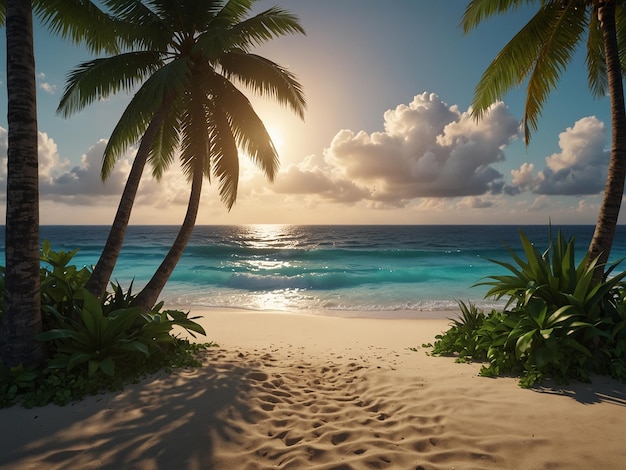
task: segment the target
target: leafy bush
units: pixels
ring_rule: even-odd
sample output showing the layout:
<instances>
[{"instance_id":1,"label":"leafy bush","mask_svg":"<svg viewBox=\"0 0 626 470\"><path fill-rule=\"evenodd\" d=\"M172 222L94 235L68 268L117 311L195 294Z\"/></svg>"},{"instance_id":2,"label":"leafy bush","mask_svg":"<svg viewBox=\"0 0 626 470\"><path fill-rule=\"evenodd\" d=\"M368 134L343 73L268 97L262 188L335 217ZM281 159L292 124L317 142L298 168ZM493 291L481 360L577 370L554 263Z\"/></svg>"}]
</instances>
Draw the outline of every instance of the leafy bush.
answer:
<instances>
[{"instance_id":1,"label":"leafy bush","mask_svg":"<svg viewBox=\"0 0 626 470\"><path fill-rule=\"evenodd\" d=\"M451 327L444 335L436 335L437 340L433 348L432 354L439 355L454 353L459 355L459 362L465 362L469 360L482 360L486 359L486 350L480 344L480 337L478 333L485 321L485 315L472 304L467 305L460 300L461 317L456 320L452 320Z\"/></svg>"},{"instance_id":2,"label":"leafy bush","mask_svg":"<svg viewBox=\"0 0 626 470\"><path fill-rule=\"evenodd\" d=\"M596 372L608 374L621 380L626 380L626 286L623 281L626 271L597 283L592 282L597 259L588 264L586 256L577 266L574 257L574 239L566 240L560 231L545 253L541 254L521 230L520 236L526 259L519 257L512 249L506 247L516 265L498 260L490 260L510 271L509 275L495 275L478 284L492 286L485 296L497 299L508 298L503 311L493 311L487 316L473 306L460 303L462 317L452 324L450 330L436 337L433 355L458 355L460 360L486 360L487 364L481 369L481 375L521 374L520 386L529 387L549 377L563 383L570 379L589 380L589 373ZM608 275L618 264L614 263L607 270Z\"/></svg>"},{"instance_id":3,"label":"leafy bush","mask_svg":"<svg viewBox=\"0 0 626 470\"><path fill-rule=\"evenodd\" d=\"M195 339L195 333L205 335L204 329L184 312L169 310L161 311L163 302L147 313L133 306L132 284L126 293L119 284L112 285L113 291L101 302L84 288L90 274L87 268L78 269L70 263L77 250L69 252L51 250L49 242L45 241L42 250L41 287L42 311L44 330L37 339L48 342L49 360L37 368L5 367L0 360L0 407L10 405L18 398L24 406L38 406L53 402L61 405L98 391L120 389L125 381L134 380L148 373L180 366L199 366L200 362L194 356L214 343L193 344L172 334L173 327L183 328Z\"/></svg>"}]
</instances>

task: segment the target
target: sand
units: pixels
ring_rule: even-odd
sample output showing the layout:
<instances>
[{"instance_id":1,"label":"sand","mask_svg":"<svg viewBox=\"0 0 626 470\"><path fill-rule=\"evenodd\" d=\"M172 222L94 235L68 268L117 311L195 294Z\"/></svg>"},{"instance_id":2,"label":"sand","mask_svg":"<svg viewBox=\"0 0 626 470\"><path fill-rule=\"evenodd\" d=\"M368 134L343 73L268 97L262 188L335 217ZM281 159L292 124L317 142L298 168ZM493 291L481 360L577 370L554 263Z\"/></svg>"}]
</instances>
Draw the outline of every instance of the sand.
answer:
<instances>
[{"instance_id":1,"label":"sand","mask_svg":"<svg viewBox=\"0 0 626 470\"><path fill-rule=\"evenodd\" d=\"M489 379L478 376L480 364L456 364L453 359L432 357L420 346L447 328L447 319L374 319L195 309L209 337L221 345L205 353L203 368L156 375L119 393L106 393L66 407L50 406L28 410L16 406L0 410L0 469L19 469L417 469L620 469L626 467L626 385L597 376L592 383L527 390L519 388L514 378ZM419 345L417 353L407 349Z\"/></svg>"}]
</instances>

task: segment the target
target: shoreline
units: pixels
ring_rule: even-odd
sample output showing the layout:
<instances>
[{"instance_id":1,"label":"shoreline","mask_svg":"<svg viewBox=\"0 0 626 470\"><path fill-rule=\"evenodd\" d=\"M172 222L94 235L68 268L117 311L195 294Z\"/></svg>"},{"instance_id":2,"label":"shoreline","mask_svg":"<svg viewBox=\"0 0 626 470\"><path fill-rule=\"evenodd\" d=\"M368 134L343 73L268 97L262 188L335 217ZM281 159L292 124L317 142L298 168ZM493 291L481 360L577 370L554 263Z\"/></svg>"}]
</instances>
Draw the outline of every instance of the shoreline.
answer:
<instances>
[{"instance_id":1,"label":"shoreline","mask_svg":"<svg viewBox=\"0 0 626 470\"><path fill-rule=\"evenodd\" d=\"M421 344L435 341L433 336L447 329L447 319L407 319L349 318L281 312L254 312L238 310L192 308L190 317L199 315L208 335L196 341L216 341L220 346L202 353L204 367L148 377L140 383L127 385L123 392L98 395L66 407L49 406L29 410L18 407L0 409L0 469L107 469L128 468L147 470L160 468L201 469L300 469L305 468L354 470L367 468L464 469L591 468L620 469L626 457L622 438L626 408L626 386L605 377L595 377L593 384L547 385L533 390L520 389L514 377L491 379L477 376L481 364L456 364L453 358L429 356Z\"/></svg>"},{"instance_id":2,"label":"shoreline","mask_svg":"<svg viewBox=\"0 0 626 470\"><path fill-rule=\"evenodd\" d=\"M213 307L191 304L192 305L170 304L166 303L163 309L176 310L191 312L191 316L210 315L213 313L224 314L230 313L235 314L281 315L300 316L306 317L310 316L319 317L367 319L390 320L450 320L458 317L460 313L460 309L450 309L452 308L428 310L430 309L418 310L399 309L395 310L371 310L327 309L290 310L274 309L266 309L262 310L249 308L237 307Z\"/></svg>"}]
</instances>

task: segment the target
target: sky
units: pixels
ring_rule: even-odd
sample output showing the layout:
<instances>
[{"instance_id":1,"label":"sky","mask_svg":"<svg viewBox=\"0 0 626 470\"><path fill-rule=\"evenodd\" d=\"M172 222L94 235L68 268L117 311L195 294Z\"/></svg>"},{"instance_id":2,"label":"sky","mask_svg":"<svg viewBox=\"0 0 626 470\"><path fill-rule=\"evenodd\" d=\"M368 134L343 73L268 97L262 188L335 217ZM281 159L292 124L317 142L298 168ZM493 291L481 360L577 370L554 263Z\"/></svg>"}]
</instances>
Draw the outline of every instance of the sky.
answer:
<instances>
[{"instance_id":1,"label":"sky","mask_svg":"<svg viewBox=\"0 0 626 470\"><path fill-rule=\"evenodd\" d=\"M281 169L271 184L243 154L237 202L229 212L222 203L214 185L205 184L197 224L548 224L592 224L596 222L608 166L610 142L609 98L594 99L587 87L583 50L576 56L550 96L529 145L524 144L519 133L525 97L524 87L510 92L478 122L470 114L474 89L486 67L501 49L532 16L532 10L524 9L488 20L466 36L459 26L467 1L391 0L383 3L372 0L258 0L251 13L255 14L277 4L299 17L307 35L283 36L253 51L289 69L302 82L308 105L304 120L277 104L259 97L243 87L273 139L280 155ZM99 178L102 153L108 137L131 97L126 92L96 103L66 120L55 113L69 70L92 57L87 51L51 35L35 20L35 47L37 75L40 177L40 223L45 224L111 224L136 148L122 158L105 184ZM176 164L157 182L146 170L133 211L131 224L180 224L184 217L190 187ZM6 163L6 48L4 34L0 39L0 156ZM0 199L5 199L6 165L0 167Z\"/></svg>"}]
</instances>

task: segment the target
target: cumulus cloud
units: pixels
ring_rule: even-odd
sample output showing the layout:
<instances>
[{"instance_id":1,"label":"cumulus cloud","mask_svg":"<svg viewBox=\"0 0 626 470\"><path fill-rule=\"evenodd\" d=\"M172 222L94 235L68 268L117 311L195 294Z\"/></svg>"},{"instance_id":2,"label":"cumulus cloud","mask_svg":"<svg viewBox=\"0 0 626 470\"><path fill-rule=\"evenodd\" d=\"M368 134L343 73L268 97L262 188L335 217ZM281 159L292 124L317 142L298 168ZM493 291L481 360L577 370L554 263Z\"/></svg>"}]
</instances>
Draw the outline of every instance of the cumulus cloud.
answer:
<instances>
[{"instance_id":1,"label":"cumulus cloud","mask_svg":"<svg viewBox=\"0 0 626 470\"><path fill-rule=\"evenodd\" d=\"M457 204L458 208L463 209L485 209L493 207L493 202L484 198L475 196L469 196L464 198Z\"/></svg>"},{"instance_id":2,"label":"cumulus cloud","mask_svg":"<svg viewBox=\"0 0 626 470\"><path fill-rule=\"evenodd\" d=\"M545 158L546 168L534 175L535 165L524 163L519 170L511 171L513 178L511 192L528 190L541 195L584 195L597 194L603 191L608 171L609 151L605 148L606 130L604 124L593 115L579 120L559 135L559 146L561 151Z\"/></svg>"},{"instance_id":3,"label":"cumulus cloud","mask_svg":"<svg viewBox=\"0 0 626 470\"><path fill-rule=\"evenodd\" d=\"M40 82L38 86L44 91L49 94L55 94L57 89L56 85L54 85L46 81L45 82L46 77L45 73L39 73L37 76L38 81Z\"/></svg>"},{"instance_id":4,"label":"cumulus cloud","mask_svg":"<svg viewBox=\"0 0 626 470\"><path fill-rule=\"evenodd\" d=\"M56 86L46 82L42 82L44 83L39 84L39 88L45 91L46 93L51 94L55 94L56 92Z\"/></svg>"},{"instance_id":5,"label":"cumulus cloud","mask_svg":"<svg viewBox=\"0 0 626 470\"><path fill-rule=\"evenodd\" d=\"M435 94L425 93L415 96L409 105L403 104L384 112L384 131L370 133L345 129L338 132L324 151L323 157L314 168L310 168L310 159L302 164L289 166L277 179L276 192L322 194L325 200L343 202L367 201L377 207L403 207L411 200L421 198L477 196L500 193L504 186L503 175L493 166L505 159L503 149L519 135L519 123L509 112L503 103L495 103L482 121L477 121L470 115L470 111L462 112L455 106L449 106Z\"/></svg>"},{"instance_id":6,"label":"cumulus cloud","mask_svg":"<svg viewBox=\"0 0 626 470\"><path fill-rule=\"evenodd\" d=\"M100 140L81 156L79 164L74 165L67 159L60 156L55 141L44 132L39 132L38 145L40 194L41 201L57 202L72 206L80 205L95 206L114 206L119 200L132 165L135 149L130 149L127 155L121 157L108 179L104 183L99 176L103 153L107 143L105 139ZM172 204L186 204L189 191L189 186L178 168L172 168L165 173L161 181L157 182L151 177L149 168L146 167L135 204L162 207ZM0 168L0 197L4 198L6 191L7 130L0 126L0 157L2 161Z\"/></svg>"}]
</instances>

